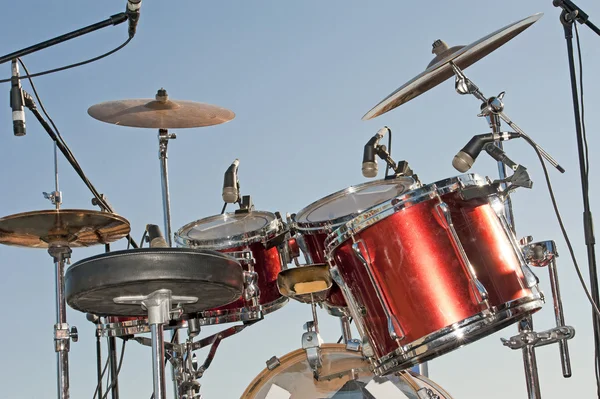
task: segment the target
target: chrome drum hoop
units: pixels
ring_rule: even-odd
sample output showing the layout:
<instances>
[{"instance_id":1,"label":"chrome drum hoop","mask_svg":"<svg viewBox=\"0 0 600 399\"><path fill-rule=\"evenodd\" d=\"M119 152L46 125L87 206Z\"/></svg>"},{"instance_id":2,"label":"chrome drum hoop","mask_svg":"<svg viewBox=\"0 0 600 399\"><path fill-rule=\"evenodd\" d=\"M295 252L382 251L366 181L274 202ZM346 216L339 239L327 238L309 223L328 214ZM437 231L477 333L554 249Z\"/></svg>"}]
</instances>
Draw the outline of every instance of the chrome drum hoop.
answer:
<instances>
[{"instance_id":1,"label":"chrome drum hoop","mask_svg":"<svg viewBox=\"0 0 600 399\"><path fill-rule=\"evenodd\" d=\"M263 305L235 309L213 310L208 310L195 315L198 321L200 326L204 326L213 325L236 322L253 321L260 320L266 315L274 312L280 309L289 302L289 298L283 296L273 301Z\"/></svg>"},{"instance_id":2,"label":"chrome drum hoop","mask_svg":"<svg viewBox=\"0 0 600 399\"><path fill-rule=\"evenodd\" d=\"M380 376L388 375L396 371L408 368L457 349L463 345L455 345L467 336L469 343L492 334L512 324L517 320L525 317L535 311L541 309L544 302L543 295L539 294L530 295L504 304L490 311L484 311L436 332L430 334L406 345L374 361L374 373Z\"/></svg>"},{"instance_id":3,"label":"chrome drum hoop","mask_svg":"<svg viewBox=\"0 0 600 399\"><path fill-rule=\"evenodd\" d=\"M273 213L261 211L252 211L257 214L268 215L274 219L259 229L241 234L213 239L194 239L184 237L185 233L189 231L194 227L201 223L208 223L223 219L225 215L217 215L189 223L180 228L174 235L176 246L198 249L224 250L232 248L245 247L257 242L265 244L284 231L285 227L282 221L276 217Z\"/></svg>"},{"instance_id":4,"label":"chrome drum hoop","mask_svg":"<svg viewBox=\"0 0 600 399\"><path fill-rule=\"evenodd\" d=\"M329 202L334 199L341 198L361 189L373 186L381 185L383 180L378 180L351 186L315 201L296 213L296 217L293 223L293 227L301 234L306 233L316 234L321 233L329 233L336 229L343 224L352 220L362 213L353 213L326 221L312 222L300 222L296 220L304 214L313 209L317 209L317 205ZM409 191L418 187L418 183L411 177L399 177L388 181L390 182L395 181L405 185Z\"/></svg>"},{"instance_id":5,"label":"chrome drum hoop","mask_svg":"<svg viewBox=\"0 0 600 399\"><path fill-rule=\"evenodd\" d=\"M122 337L146 333L150 333L150 327L146 319L140 319L136 320L131 320L120 322L101 324L97 324L97 330L102 337ZM187 322L184 320L171 320L168 325L163 326L165 330L169 330L179 328L183 328L187 327Z\"/></svg>"},{"instance_id":6,"label":"chrome drum hoop","mask_svg":"<svg viewBox=\"0 0 600 399\"><path fill-rule=\"evenodd\" d=\"M329 257L337 247L358 233L386 218L398 212L440 196L459 190L465 187L486 185L488 181L476 174L465 174L432 183L413 190L372 207L355 216L355 217L331 232L328 236L325 242L326 251Z\"/></svg>"}]
</instances>

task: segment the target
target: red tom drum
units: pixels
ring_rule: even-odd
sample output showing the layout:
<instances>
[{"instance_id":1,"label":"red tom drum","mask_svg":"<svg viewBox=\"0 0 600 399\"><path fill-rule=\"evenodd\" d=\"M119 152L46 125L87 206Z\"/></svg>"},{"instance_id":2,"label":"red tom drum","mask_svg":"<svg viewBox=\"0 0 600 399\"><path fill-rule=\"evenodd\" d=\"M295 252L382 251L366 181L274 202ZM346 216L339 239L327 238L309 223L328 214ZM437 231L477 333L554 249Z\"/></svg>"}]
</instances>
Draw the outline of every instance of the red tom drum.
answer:
<instances>
[{"instance_id":1,"label":"red tom drum","mask_svg":"<svg viewBox=\"0 0 600 399\"><path fill-rule=\"evenodd\" d=\"M468 174L440 181L403 194L367 210L332 233L327 240L328 260L333 278L340 286L363 341L363 352L374 359L377 374L385 375L434 358L499 330L540 309L543 303L543 296L537 286L537 279L526 264L515 238L500 211L502 204L498 196L485 194L466 200L463 195L465 189L487 187L486 181L477 175Z\"/></svg>"},{"instance_id":2,"label":"red tom drum","mask_svg":"<svg viewBox=\"0 0 600 399\"><path fill-rule=\"evenodd\" d=\"M409 177L401 177L392 179L379 180L349 187L325 197L309 205L297 213L294 218L294 227L297 232L296 240L308 264L326 263L326 253L325 242L329 234L345 223L350 221L367 209L396 197L416 187L416 181ZM347 305L338 286L334 284L328 298L324 304L326 309L332 314L337 316L342 315L344 309Z\"/></svg>"},{"instance_id":3,"label":"red tom drum","mask_svg":"<svg viewBox=\"0 0 600 399\"><path fill-rule=\"evenodd\" d=\"M282 259L278 248L274 244L273 240L284 232L284 225L273 213L257 211L230 213L205 218L188 224L179 229L175 235L175 240L178 246L183 247L214 250L234 257L243 266L246 284L243 296L235 302L218 308L205 311L188 317L196 317L202 325L209 325L240 321L258 320L267 314L279 309L287 303L288 299L280 294L277 285L277 277L282 268Z\"/></svg>"}]
</instances>

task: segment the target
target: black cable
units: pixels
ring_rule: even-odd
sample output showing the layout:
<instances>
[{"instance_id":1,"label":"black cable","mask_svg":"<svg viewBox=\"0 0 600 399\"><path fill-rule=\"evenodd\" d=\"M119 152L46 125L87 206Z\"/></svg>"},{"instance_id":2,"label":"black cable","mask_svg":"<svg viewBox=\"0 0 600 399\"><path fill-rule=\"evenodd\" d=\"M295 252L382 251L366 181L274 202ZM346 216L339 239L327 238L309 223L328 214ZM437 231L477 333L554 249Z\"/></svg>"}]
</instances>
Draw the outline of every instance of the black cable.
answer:
<instances>
[{"instance_id":1,"label":"black cable","mask_svg":"<svg viewBox=\"0 0 600 399\"><path fill-rule=\"evenodd\" d=\"M593 300L583 277L575 256L573 248L562 219L556 200L550 179L544 160L535 143L528 135L521 136L533 147L541 163L546 182L552 203L560 228L566 243L576 271L581 284L592 307L594 312L600 317L600 310Z\"/></svg>"},{"instance_id":2,"label":"black cable","mask_svg":"<svg viewBox=\"0 0 600 399\"><path fill-rule=\"evenodd\" d=\"M83 61L65 66L52 69L32 74L26 71L27 74L19 77L19 79L31 78L45 75L66 70L88 64L99 60L113 54L118 51L125 47L133 38L128 38L125 42L120 45L112 50L99 56ZM6 83L11 81L11 79L1 79L0 83Z\"/></svg>"},{"instance_id":3,"label":"black cable","mask_svg":"<svg viewBox=\"0 0 600 399\"><path fill-rule=\"evenodd\" d=\"M107 370L109 363L109 361L108 358L101 374L101 379L97 385L93 397L93 399L97 399L96 398L101 387L102 381L103 378Z\"/></svg>"},{"instance_id":4,"label":"black cable","mask_svg":"<svg viewBox=\"0 0 600 399\"><path fill-rule=\"evenodd\" d=\"M83 171L80 165L64 140L59 130L52 119L48 114L34 84L32 79L28 78L33 91L39 105L42 111L54 129L56 137L56 142L67 159L75 169L78 174L88 188L92 193L102 208L111 213L115 213L110 205L105 201L97 190L89 180ZM129 234L126 237L129 243L132 247L137 248L137 244ZM19 62L27 74L29 75L28 69L22 60L18 59Z\"/></svg>"},{"instance_id":5,"label":"black cable","mask_svg":"<svg viewBox=\"0 0 600 399\"><path fill-rule=\"evenodd\" d=\"M581 47L577 24L573 24L575 31L576 40L578 57L579 71L580 106L581 112L580 118L584 155L584 177L583 181L584 191L584 195L589 199L589 150L585 125L585 113L583 87L583 71ZM600 362L599 353L595 350L595 375L597 384L600 388Z\"/></svg>"},{"instance_id":6,"label":"black cable","mask_svg":"<svg viewBox=\"0 0 600 399\"><path fill-rule=\"evenodd\" d=\"M221 214L224 214L227 206L227 202L225 202L221 211Z\"/></svg>"},{"instance_id":7,"label":"black cable","mask_svg":"<svg viewBox=\"0 0 600 399\"><path fill-rule=\"evenodd\" d=\"M128 340L123 340L122 346L121 353L117 370L116 376L111 376L112 381L109 387L107 385L106 392L104 395L101 399L106 399L113 386L117 383L118 379L118 376L120 372L123 361L125 350L125 345L127 341Z\"/></svg>"}]
</instances>

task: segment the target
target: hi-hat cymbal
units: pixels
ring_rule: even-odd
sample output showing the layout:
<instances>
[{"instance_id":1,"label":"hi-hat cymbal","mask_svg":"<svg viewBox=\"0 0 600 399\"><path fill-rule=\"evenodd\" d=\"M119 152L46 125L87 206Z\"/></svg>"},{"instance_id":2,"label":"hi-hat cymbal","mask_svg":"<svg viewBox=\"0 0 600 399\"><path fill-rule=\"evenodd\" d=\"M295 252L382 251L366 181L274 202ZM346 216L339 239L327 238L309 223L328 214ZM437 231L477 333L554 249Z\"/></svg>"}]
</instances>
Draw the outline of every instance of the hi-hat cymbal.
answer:
<instances>
[{"instance_id":1,"label":"hi-hat cymbal","mask_svg":"<svg viewBox=\"0 0 600 399\"><path fill-rule=\"evenodd\" d=\"M113 124L132 127L162 129L175 129L211 126L227 122L235 118L235 113L230 110L214 105L189 101L175 100L170 100L165 90L161 88L154 99L138 99L122 100L105 102L91 106L88 110L88 114L98 120Z\"/></svg>"},{"instance_id":2,"label":"hi-hat cymbal","mask_svg":"<svg viewBox=\"0 0 600 399\"><path fill-rule=\"evenodd\" d=\"M87 247L98 244L106 244L125 237L130 231L130 223L122 217L111 213L86 210L62 209L60 210L45 210L22 213L9 216L0 219L0 244L36 248L47 248L52 245L64 245L72 248Z\"/></svg>"},{"instance_id":3,"label":"hi-hat cymbal","mask_svg":"<svg viewBox=\"0 0 600 399\"><path fill-rule=\"evenodd\" d=\"M362 119L367 120L377 117L407 102L431 89L454 75L450 61L463 70L508 42L542 17L544 13L538 13L507 26L490 34L467 46L457 46L450 48L443 41L439 40L434 43L432 53L436 54L435 58L431 61L426 70L399 88L365 114Z\"/></svg>"}]
</instances>

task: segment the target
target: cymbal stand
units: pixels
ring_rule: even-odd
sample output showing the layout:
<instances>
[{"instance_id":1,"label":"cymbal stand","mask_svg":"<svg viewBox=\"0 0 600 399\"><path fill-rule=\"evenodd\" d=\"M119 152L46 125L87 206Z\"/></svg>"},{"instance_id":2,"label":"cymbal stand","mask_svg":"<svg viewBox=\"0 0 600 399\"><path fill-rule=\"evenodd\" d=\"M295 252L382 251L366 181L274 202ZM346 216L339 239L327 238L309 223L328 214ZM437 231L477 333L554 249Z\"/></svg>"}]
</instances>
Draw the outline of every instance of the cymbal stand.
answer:
<instances>
[{"instance_id":1,"label":"cymbal stand","mask_svg":"<svg viewBox=\"0 0 600 399\"><path fill-rule=\"evenodd\" d=\"M172 309L172 303L184 304L187 303L194 303L199 299L195 297L174 296L170 290L165 289L161 289L144 296L126 296L114 298L114 302L120 304L140 304L148 313L148 324L150 325L151 335L153 377L153 383L154 399L166 399L166 392L165 369L164 365L165 357L164 326L174 317L176 318L181 315L181 308Z\"/></svg>"},{"instance_id":2,"label":"cymbal stand","mask_svg":"<svg viewBox=\"0 0 600 399\"><path fill-rule=\"evenodd\" d=\"M525 375L529 399L541 399L540 385L535 351L535 347L563 341L566 349L566 340L574 337L574 328L564 326L564 320L561 304L560 309L562 326L540 333L534 331L532 316L528 316L518 322L519 334L507 340L502 339L503 344L512 349L522 349ZM505 121L509 126L524 137L528 138L527 134L520 128L504 113L503 92L496 97L487 98L471 80L466 77L462 71L454 63L450 62L455 74L455 89L459 95L471 94L482 102L480 117L485 116L493 133L501 133L501 120ZM514 216L509 191L505 192L504 214L508 224L514 236L515 232ZM564 169L545 151L539 146L535 145L543 158L562 173ZM554 268L554 282L552 288L555 303L561 303L556 272ZM500 180L507 179L506 166L502 162L498 161L498 168ZM566 366L568 359L568 349L565 353L561 347L563 371L570 370L570 366ZM555 306L557 325L559 318L559 307ZM501 143L497 141L496 146L502 149ZM566 352L566 357L562 357Z\"/></svg>"},{"instance_id":3,"label":"cymbal stand","mask_svg":"<svg viewBox=\"0 0 600 399\"><path fill-rule=\"evenodd\" d=\"M159 129L158 135L160 168L162 193L165 234L168 246L172 247L171 211L168 172L168 157L167 153L169 140L173 140L177 138L175 133L169 133L167 129ZM166 90L161 89L157 91L156 100L165 102L169 99ZM171 374L174 386L173 386L175 397L177 397L179 389L176 377L176 371L172 367ZM171 332L171 340L175 343L179 344L179 337L178 330L176 329Z\"/></svg>"}]
</instances>

